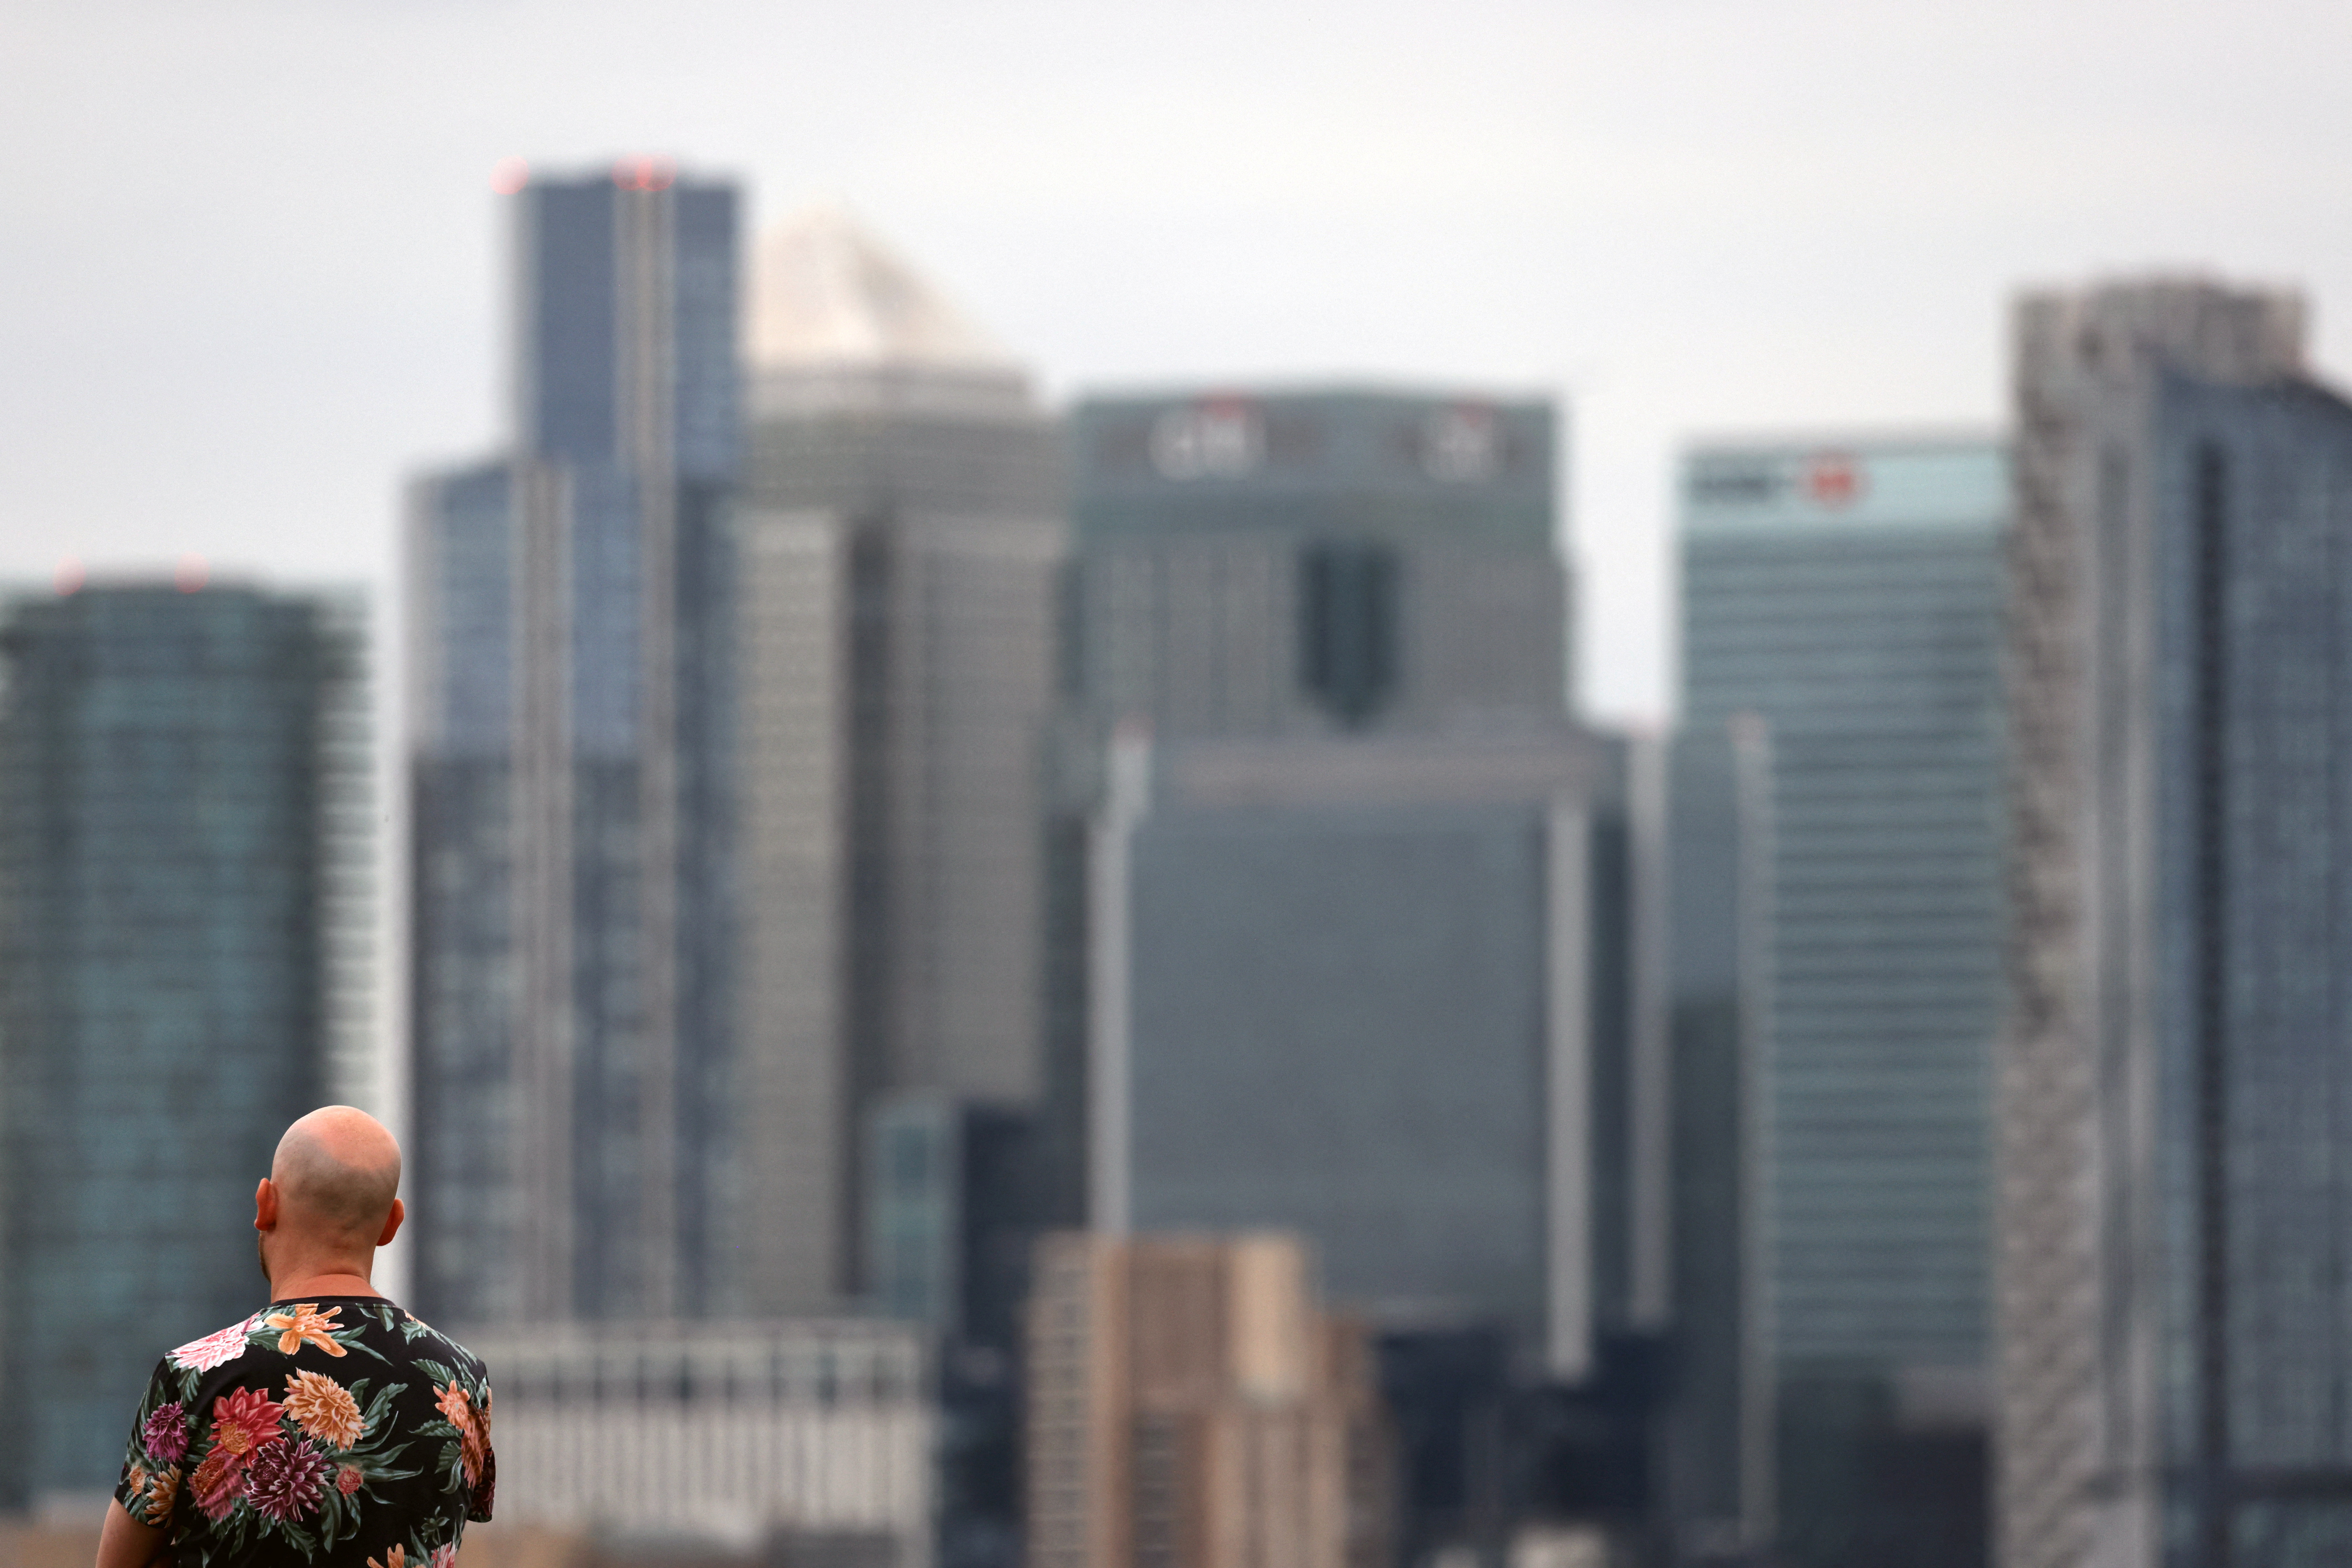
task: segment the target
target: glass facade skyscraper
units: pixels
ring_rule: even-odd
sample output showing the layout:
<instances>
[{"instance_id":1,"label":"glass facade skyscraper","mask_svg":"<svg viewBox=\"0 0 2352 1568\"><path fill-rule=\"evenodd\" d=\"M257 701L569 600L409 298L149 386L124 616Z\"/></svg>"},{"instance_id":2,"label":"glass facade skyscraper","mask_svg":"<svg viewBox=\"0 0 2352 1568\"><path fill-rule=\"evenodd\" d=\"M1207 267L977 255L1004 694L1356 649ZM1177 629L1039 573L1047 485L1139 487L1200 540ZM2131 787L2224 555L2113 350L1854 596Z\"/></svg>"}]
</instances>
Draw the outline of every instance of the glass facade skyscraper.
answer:
<instances>
[{"instance_id":1,"label":"glass facade skyscraper","mask_svg":"<svg viewBox=\"0 0 2352 1568\"><path fill-rule=\"evenodd\" d=\"M2344 876L2352 830L2352 405L2304 371L2302 300L2287 294L2161 279L2026 297L2015 313L2020 485L2011 638L2016 760L2011 906L2018 932L2000 1080L2000 1553L2008 1568L2300 1568L2352 1555L2351 1269L2344 1242L2352 1210L2352 932Z\"/></svg>"},{"instance_id":2,"label":"glass facade skyscraper","mask_svg":"<svg viewBox=\"0 0 2352 1568\"><path fill-rule=\"evenodd\" d=\"M1569 591L1555 538L1555 415L1549 403L1338 389L1085 398L1070 416L1077 549L1066 648L1078 708L1099 723L1142 720L1162 737L1333 733L1503 718L1538 725L1559 722L1566 710Z\"/></svg>"},{"instance_id":3,"label":"glass facade skyscraper","mask_svg":"<svg viewBox=\"0 0 2352 1568\"><path fill-rule=\"evenodd\" d=\"M1505 1323L1528 1363L1582 1376L1599 1328L1625 1327L1628 1289L1621 1140L1625 1039L1623 834L1612 751L1599 740L1563 733L1481 743L1452 738L1173 743L1160 749L1122 833L1099 842L1097 869L1117 906L1098 909L1098 973L1125 1004L1102 1018L1094 1059L1118 1091L1097 1100L1096 1223L1115 1232L1286 1227L1311 1238L1331 1298L1388 1319Z\"/></svg>"},{"instance_id":4,"label":"glass facade skyscraper","mask_svg":"<svg viewBox=\"0 0 2352 1568\"><path fill-rule=\"evenodd\" d=\"M2002 543L2009 512L2008 455L1992 439L1964 437L1706 445L1686 456L1682 480L1685 710L1702 731L1752 715L1769 732L1771 829L1771 996L1763 1092L1769 1152L1763 1169L1771 1348L1780 1384L1780 1540L1799 1563L1966 1561L1968 1524L1945 1517L1885 1471L1906 1434L1950 1458L1956 1508L1976 1486L1989 1310L1990 1055L2000 1005Z\"/></svg>"},{"instance_id":5,"label":"glass facade skyscraper","mask_svg":"<svg viewBox=\"0 0 2352 1568\"><path fill-rule=\"evenodd\" d=\"M410 1149L417 1214L416 1297L421 1309L453 1320L722 1313L740 1309L732 1268L751 1218L730 1175L743 1142L732 1085L730 856L730 505L740 448L735 192L638 159L601 178L534 181L512 199L518 238L516 450L494 462L428 477L414 487L409 521L413 840L413 1034L416 1104Z\"/></svg>"},{"instance_id":6,"label":"glass facade skyscraper","mask_svg":"<svg viewBox=\"0 0 2352 1568\"><path fill-rule=\"evenodd\" d=\"M0 627L0 1506L23 1507L47 1493L102 1494L117 1478L126 1422L158 1354L249 1311L263 1297L250 1226L252 1194L288 1122L366 1082L369 777L361 617L354 603L226 587L189 593L162 585L106 587L15 602Z\"/></svg>"},{"instance_id":7,"label":"glass facade skyscraper","mask_svg":"<svg viewBox=\"0 0 2352 1568\"><path fill-rule=\"evenodd\" d=\"M1575 728L1566 713L1566 573L1556 545L1554 411L1545 403L1338 388L1086 398L1071 416L1076 537L1066 609L1070 739L1064 784L1087 823L1057 835L1056 1031L1085 1040L1090 1211L1100 1228L1289 1225L1314 1240L1336 1297L1364 1308L1505 1324L1528 1368L1582 1376L1600 1330L1621 1330L1642 1312L1628 1198L1629 858L1623 747Z\"/></svg>"},{"instance_id":8,"label":"glass facade skyscraper","mask_svg":"<svg viewBox=\"0 0 2352 1568\"><path fill-rule=\"evenodd\" d=\"M1098 1231L1286 1226L1312 1240L1330 1294L1381 1324L1412 1460L1399 1498L1417 1562L1453 1548L1500 1552L1505 1510L1567 1507L1671 1541L1680 1561L1738 1556L1760 1543L1770 1509L1748 1458L1770 1452L1759 1366L1754 1091L1762 750L1722 723L1693 740L1626 740L1584 731L1568 714L1569 573L1557 546L1555 411L1544 402L1334 387L1086 398L1071 416L1075 544L1066 609L1066 703L1049 853L1048 1049L1057 1080L1085 1084L1088 1212ZM1516 1436L1469 1436L1463 1412L1524 1398Z\"/></svg>"}]
</instances>

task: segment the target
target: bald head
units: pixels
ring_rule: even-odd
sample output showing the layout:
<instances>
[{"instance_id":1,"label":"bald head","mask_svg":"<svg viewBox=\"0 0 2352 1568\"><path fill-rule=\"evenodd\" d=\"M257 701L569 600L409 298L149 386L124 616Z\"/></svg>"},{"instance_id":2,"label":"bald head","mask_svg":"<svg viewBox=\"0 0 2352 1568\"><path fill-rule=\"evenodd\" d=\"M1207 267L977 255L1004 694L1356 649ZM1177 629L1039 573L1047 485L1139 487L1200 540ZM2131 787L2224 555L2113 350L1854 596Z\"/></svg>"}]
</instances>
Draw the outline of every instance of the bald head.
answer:
<instances>
[{"instance_id":1,"label":"bald head","mask_svg":"<svg viewBox=\"0 0 2352 1568\"><path fill-rule=\"evenodd\" d=\"M402 1154L394 1139L377 1120L350 1106L329 1106L314 1110L293 1122L278 1145L270 1173L287 1220L326 1237L373 1240L386 1224L399 1184Z\"/></svg>"}]
</instances>

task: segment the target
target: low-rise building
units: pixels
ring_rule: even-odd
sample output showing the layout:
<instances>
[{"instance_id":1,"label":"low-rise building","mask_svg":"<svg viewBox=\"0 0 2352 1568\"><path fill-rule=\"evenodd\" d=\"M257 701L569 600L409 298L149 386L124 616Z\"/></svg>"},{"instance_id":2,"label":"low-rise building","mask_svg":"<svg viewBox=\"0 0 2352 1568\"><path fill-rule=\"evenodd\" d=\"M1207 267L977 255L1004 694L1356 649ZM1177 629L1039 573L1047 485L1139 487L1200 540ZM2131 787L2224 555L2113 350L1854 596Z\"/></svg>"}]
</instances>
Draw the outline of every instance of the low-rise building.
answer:
<instances>
[{"instance_id":1,"label":"low-rise building","mask_svg":"<svg viewBox=\"0 0 2352 1568\"><path fill-rule=\"evenodd\" d=\"M583 1530L612 1537L711 1537L742 1547L775 1545L787 1562L821 1541L827 1560L881 1568L924 1568L930 1556L932 1420L925 1335L915 1326L886 1322L814 1320L730 1323L581 1323L466 1335L491 1372L500 1523Z\"/></svg>"}]
</instances>

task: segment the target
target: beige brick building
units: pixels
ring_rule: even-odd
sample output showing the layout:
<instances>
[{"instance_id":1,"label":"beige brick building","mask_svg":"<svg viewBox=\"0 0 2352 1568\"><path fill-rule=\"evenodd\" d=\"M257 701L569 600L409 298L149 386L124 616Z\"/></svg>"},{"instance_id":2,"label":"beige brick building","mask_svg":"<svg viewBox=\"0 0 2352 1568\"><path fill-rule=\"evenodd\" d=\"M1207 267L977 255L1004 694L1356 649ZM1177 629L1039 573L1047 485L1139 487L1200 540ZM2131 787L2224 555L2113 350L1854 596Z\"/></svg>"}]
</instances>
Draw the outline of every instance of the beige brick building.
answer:
<instances>
[{"instance_id":1,"label":"beige brick building","mask_svg":"<svg viewBox=\"0 0 2352 1568\"><path fill-rule=\"evenodd\" d=\"M1030 1568L1387 1568L1391 1546L1391 1444L1375 1389L1369 1342L1360 1327L1318 1310L1303 1246L1289 1236L1111 1237L1069 1232L1040 1242L1028 1329L1028 1505Z\"/></svg>"}]
</instances>

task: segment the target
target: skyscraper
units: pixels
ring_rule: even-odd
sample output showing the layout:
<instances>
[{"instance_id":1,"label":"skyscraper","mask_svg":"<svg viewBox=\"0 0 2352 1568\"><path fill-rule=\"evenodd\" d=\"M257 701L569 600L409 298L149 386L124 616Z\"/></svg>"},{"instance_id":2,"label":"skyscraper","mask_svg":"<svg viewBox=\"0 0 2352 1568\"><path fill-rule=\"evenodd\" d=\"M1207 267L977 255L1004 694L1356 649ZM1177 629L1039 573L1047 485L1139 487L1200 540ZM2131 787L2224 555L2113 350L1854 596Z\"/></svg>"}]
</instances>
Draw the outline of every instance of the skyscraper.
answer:
<instances>
[{"instance_id":1,"label":"skyscraper","mask_svg":"<svg viewBox=\"0 0 2352 1568\"><path fill-rule=\"evenodd\" d=\"M862 1288L858 1184L863 1131L888 1096L946 1097L1026 1113L1045 1091L1038 1042L1041 759L1053 696L1056 577L1066 542L1059 432L1039 406L1022 366L901 259L836 207L820 205L788 219L761 241L753 291L751 468L740 531L740 662L744 984L740 1012L751 1110L773 1133L751 1152L748 1190L765 1220L750 1245L754 1297L773 1308L828 1308Z\"/></svg>"},{"instance_id":2,"label":"skyscraper","mask_svg":"<svg viewBox=\"0 0 2352 1568\"><path fill-rule=\"evenodd\" d=\"M2018 483L2010 639L2013 747L2011 1008L2000 1068L1998 1542L2004 1568L2236 1568L2340 1562L2352 1551L2352 1435L2341 1394L2352 1379L2352 1257L2342 1245L2352 1207L2352 937L2343 878L2352 812L2352 406L2304 371L2301 300L2197 280L2152 280L2026 296L2014 313Z\"/></svg>"},{"instance_id":3,"label":"skyscraper","mask_svg":"<svg viewBox=\"0 0 2352 1568\"><path fill-rule=\"evenodd\" d=\"M678 180L666 163L632 159L605 177L535 180L512 198L517 246L514 451L489 463L427 477L414 488L409 521L415 1115L411 1146L419 1227L415 1292L424 1310L454 1319L698 1314L737 1310L742 1231L760 1223L730 1199L742 1125L731 1085L731 937L725 875L730 846L729 556L725 510L740 458L735 192L726 185Z\"/></svg>"},{"instance_id":4,"label":"skyscraper","mask_svg":"<svg viewBox=\"0 0 2352 1568\"><path fill-rule=\"evenodd\" d=\"M1092 1219L1108 1233L1279 1226L1310 1239L1335 1301L1393 1318L1503 1322L1533 1363L1580 1377L1591 1361L1595 1318L1623 1323L1626 1281L1622 1226L1622 1164L1599 1148L1622 1122L1594 1088L1623 1084L1625 1003L1619 901L1624 874L1622 817L1611 808L1612 757L1600 742L1565 733L1480 742L1455 737L1176 743L1150 752L1125 741L1095 858Z\"/></svg>"},{"instance_id":5,"label":"skyscraper","mask_svg":"<svg viewBox=\"0 0 2352 1568\"><path fill-rule=\"evenodd\" d=\"M1756 847L1764 839L1760 735L1630 741L1581 729L1568 715L1569 573L1556 544L1554 410L1544 402L1382 391L1242 391L1085 400L1072 416L1076 537L1055 826L1049 838L1048 1048L1064 1080L1086 1083L1089 1212L1098 1231L1281 1226L1315 1246L1333 1300L1372 1316L1410 1451L1401 1538L1418 1563L1454 1552L1499 1552L1514 1522L1578 1520L1665 1533L1689 1560L1752 1550L1770 1521L1753 1457L1769 1454L1754 1241L1756 1006L1766 971Z\"/></svg>"},{"instance_id":6,"label":"skyscraper","mask_svg":"<svg viewBox=\"0 0 2352 1568\"><path fill-rule=\"evenodd\" d=\"M1554 542L1552 409L1539 403L1339 390L1086 399L1071 418L1077 544L1071 577L1072 794L1095 818L1085 850L1065 840L1061 876L1087 885L1083 917L1063 906L1063 946L1085 930L1091 1210L1108 1228L1279 1225L1306 1234L1350 1305L1429 1303L1507 1320L1525 1342L1574 1362L1587 1351L1582 1327L1554 1336L1546 1258L1584 1279L1583 1215L1554 1215L1546 1183L1584 1171L1583 1127L1556 1128L1543 1109L1549 1084L1581 1096L1592 1003L1610 1061L1622 1053L1622 973L1607 963L1587 986L1591 942L1623 934L1614 908L1591 922L1584 873L1592 834L1610 839L1602 874L1622 877L1622 796L1610 748L1570 726L1565 707L1565 576ZM1423 1069L1447 1075L1458 1120L1417 1146L1403 1083ZM1305 1100L1323 1107L1303 1137L1253 1121ZM1457 952L1433 936L1475 929L1486 941Z\"/></svg>"},{"instance_id":7,"label":"skyscraper","mask_svg":"<svg viewBox=\"0 0 2352 1568\"><path fill-rule=\"evenodd\" d=\"M13 603L0 630L0 1506L22 1507L47 1493L100 1494L112 1485L141 1383L162 1351L238 1318L256 1303L251 1194L289 1121L331 1098L363 1098L367 1016L369 765L359 608L349 601L226 588L184 592L160 585L106 587Z\"/></svg>"},{"instance_id":8,"label":"skyscraper","mask_svg":"<svg viewBox=\"0 0 2352 1568\"><path fill-rule=\"evenodd\" d=\"M1691 728L1670 742L1664 763L1662 830L1635 890L1649 889L1636 967L1659 973L1655 994L1665 1040L1664 1157L1668 1238L1664 1287L1673 1366L1654 1431L1655 1519L1675 1564L1747 1561L1772 1537L1777 1487L1768 1186L1767 1053L1771 955L1769 731L1751 715L1713 731Z\"/></svg>"},{"instance_id":9,"label":"skyscraper","mask_svg":"<svg viewBox=\"0 0 2352 1568\"><path fill-rule=\"evenodd\" d=\"M1701 731L1751 715L1769 731L1772 920L1769 1066L1761 1081L1770 1153L1762 1170L1780 1443L1778 1531L1784 1550L1801 1564L1970 1562L1981 1556L1983 1384L1989 1331L1990 1050L2000 1011L2002 554L2010 497L2005 450L1985 437L1708 444L1687 455L1682 481L1685 714Z\"/></svg>"},{"instance_id":10,"label":"skyscraper","mask_svg":"<svg viewBox=\"0 0 2352 1568\"><path fill-rule=\"evenodd\" d=\"M1569 637L1567 574L1554 542L1554 410L1541 402L1338 389L1085 399L1071 416L1078 546L1069 650L1078 707L1099 723L1142 720L1161 738L1328 733L1481 720L1556 724L1564 717Z\"/></svg>"}]
</instances>

